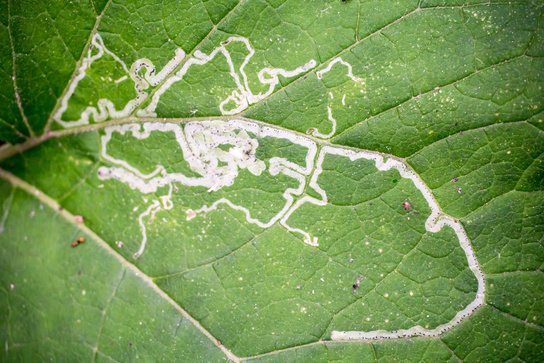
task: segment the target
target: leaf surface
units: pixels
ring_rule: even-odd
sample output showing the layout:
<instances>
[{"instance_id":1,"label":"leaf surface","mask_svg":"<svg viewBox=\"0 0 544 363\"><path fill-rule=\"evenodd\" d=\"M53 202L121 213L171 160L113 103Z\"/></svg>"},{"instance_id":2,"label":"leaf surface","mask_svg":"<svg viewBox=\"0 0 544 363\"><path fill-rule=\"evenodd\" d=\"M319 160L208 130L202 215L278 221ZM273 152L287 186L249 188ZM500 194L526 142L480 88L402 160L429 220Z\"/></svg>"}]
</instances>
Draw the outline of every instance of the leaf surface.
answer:
<instances>
[{"instance_id":1,"label":"leaf surface","mask_svg":"<svg viewBox=\"0 0 544 363\"><path fill-rule=\"evenodd\" d=\"M541 361L544 357L543 275L544 253L544 60L543 6L540 1L497 2L445 0L435 1L219 1L72 1L20 2L2 1L0 25L0 138L7 143L0 150L0 264L0 339L6 347L1 360L122 361Z\"/></svg>"}]
</instances>

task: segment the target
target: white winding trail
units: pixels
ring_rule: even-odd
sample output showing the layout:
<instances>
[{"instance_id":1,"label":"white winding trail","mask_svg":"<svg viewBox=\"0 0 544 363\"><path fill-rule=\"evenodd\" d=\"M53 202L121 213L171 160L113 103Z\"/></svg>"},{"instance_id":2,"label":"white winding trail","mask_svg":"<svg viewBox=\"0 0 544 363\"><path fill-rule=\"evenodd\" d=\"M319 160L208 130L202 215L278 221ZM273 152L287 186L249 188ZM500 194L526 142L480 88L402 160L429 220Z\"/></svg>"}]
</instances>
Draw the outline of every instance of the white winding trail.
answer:
<instances>
[{"instance_id":1,"label":"white winding trail","mask_svg":"<svg viewBox=\"0 0 544 363\"><path fill-rule=\"evenodd\" d=\"M330 133L327 134L323 134L319 132L317 128L311 128L307 130L307 134L311 134L312 136L317 137L323 139L327 139L333 137L336 132L337 123L335 119L333 118L332 114L332 110L330 106L327 106L328 114L328 118L332 125L332 129Z\"/></svg>"},{"instance_id":2,"label":"white winding trail","mask_svg":"<svg viewBox=\"0 0 544 363\"><path fill-rule=\"evenodd\" d=\"M428 329L418 326L407 329L393 331L379 330L366 332L362 331L332 331L331 340L368 340L417 336L435 337L451 329L469 316L484 303L485 295L485 278L477 260L468 237L461 223L450 216L443 213L433 195L431 191L417 174L407 168L406 164L392 158L385 160L380 154L369 152L357 152L336 147L324 146L318 158L316 169L309 184L324 198L320 201L308 196L301 199L299 203L309 202L320 205L326 204L327 200L326 193L317 185L317 180L322 170L322 163L326 154L331 154L349 157L352 161L363 158L374 161L378 170L385 171L393 168L398 170L401 176L411 180L417 189L421 192L432 211L426 222L425 227L428 232L438 232L445 226L451 227L457 235L460 245L465 253L469 267L477 279L478 283L478 288L475 299L464 309L458 312L452 320L433 329Z\"/></svg>"},{"instance_id":3,"label":"white winding trail","mask_svg":"<svg viewBox=\"0 0 544 363\"><path fill-rule=\"evenodd\" d=\"M158 193L159 189L168 187L168 192L154 199L138 219L142 235L140 247L133 257L138 258L145 250L147 239L146 218L149 225L159 211L173 209L172 191L176 183L189 187L199 186L208 188L208 192L213 193L234 183L242 168L257 176L266 171L272 175L282 173L298 182L298 188L287 188L283 194L285 202L281 210L267 221L254 217L247 208L235 204L226 198L219 198L211 206L204 205L196 210L186 209L188 221L200 214L211 212L224 204L245 214L247 222L266 228L278 222L290 231L304 236L304 242L313 246L319 245L317 238L300 229L289 226L288 219L304 202L322 206L328 203L327 193L317 184L326 154L343 156L353 161L362 158L374 161L378 171L397 169L401 176L411 180L416 188L422 193L432 212L424 224L427 231L438 232L445 226L451 227L455 232L466 255L469 267L477 279L478 287L475 300L448 322L433 329L426 329L419 326L397 331L332 331L332 340L367 340L406 337L417 335L430 337L438 335L454 327L485 302L485 284L484 277L469 240L460 222L443 213L430 190L419 176L408 168L406 164L391 157L387 158L377 153L366 151L357 152L338 146L323 146L318 153L318 146L314 141L291 132L240 120L225 121L198 121L188 123L182 128L180 124L161 123L127 124L106 127L102 138L101 156L115 166L98 168L99 179L115 179L144 194ZM219 109L225 115L236 114L271 94L279 82L278 76L293 77L307 71L316 66L316 62L312 60L291 71L275 68L263 68L258 74L259 81L269 89L264 93L252 94L244 69L255 52L245 37L230 37L208 55L197 50L176 74L167 78L186 56L182 49L177 49L175 55L157 75L152 62L146 59L137 60L129 70L122 60L106 48L100 35L96 34L91 41L96 52L93 56L91 48L77 75L70 86L54 119L65 128L88 124L91 114L95 122L128 116L149 96L144 90L150 86L157 86L166 79L154 95L148 106L137 112L137 116L155 116L155 110L161 96L176 82L181 81L191 66L207 64L219 53L224 56L229 66L229 73L236 85L236 89L225 99L220 102ZM117 110L112 102L106 99L100 99L96 107L87 107L77 121L65 121L62 117L78 84L86 75L86 69L105 54L112 56L123 68L126 75L114 81L116 85L130 78L134 83L137 96L126 104L123 109ZM165 167L158 165L150 174L145 174L122 159L115 158L108 154L108 144L114 133L129 134L136 139L146 139L153 132L173 132L189 168L199 176L188 176L181 173L168 173ZM268 168L264 162L256 157L259 139L267 137L284 139L308 149L303 167L284 158L270 157ZM226 46L232 42L243 42L248 52L240 68L236 70ZM350 64L338 57L316 73L319 80L337 63L347 67L347 76L354 82L364 82L361 78L354 76ZM327 139L335 135L337 123L333 116L331 107L327 106L329 119L332 124L332 131L324 135L314 128L307 131L318 138ZM308 185L320 195L320 199L303 194L308 179ZM138 75L142 69L146 69L144 77ZM227 151L219 146L230 145ZM346 105L344 96L341 104ZM231 103L234 107L226 108Z\"/></svg>"},{"instance_id":4,"label":"white winding trail","mask_svg":"<svg viewBox=\"0 0 544 363\"><path fill-rule=\"evenodd\" d=\"M156 68L149 59L140 59L134 62L129 70L124 62L104 45L102 37L97 33L92 38L92 45L83 61L78 73L70 85L61 102L61 106L54 115L53 119L65 128L80 126L88 124L91 115L95 123L105 121L108 117L113 119L128 117L145 101L149 94L143 91L152 86L157 86L170 76L156 91L147 107L138 111L136 116L143 117L156 117L155 110L161 97L174 83L181 81L190 68L195 65L203 65L214 59L216 55L222 54L229 65L229 73L236 85L236 89L225 99L220 102L219 109L223 115L233 115L241 112L249 106L271 95L279 81L280 75L286 78L294 77L315 67L317 63L313 59L293 70L266 67L260 70L257 75L260 83L268 86L268 90L264 93L253 94L249 85L247 75L244 70L255 52L248 39L244 37L230 37L208 55L199 50L195 51L193 57L187 60L180 70L173 75L169 76L185 57L185 52L180 48L176 49L175 55L160 72L156 73ZM103 57L105 54L110 55L125 71L126 75L112 82L117 84L130 78L134 83L134 87L137 95L118 111L112 101L104 98L98 100L97 107L89 106L82 112L78 120L69 121L61 119L68 108L68 101L73 95L79 83L86 75L86 71L91 67L92 63ZM244 44L248 52L240 68L236 70L229 51L226 47L231 42L240 42ZM145 74L143 78L138 73L145 68ZM232 102L235 106L229 109L224 108ZM93 51L97 52L94 56Z\"/></svg>"},{"instance_id":5,"label":"white winding trail","mask_svg":"<svg viewBox=\"0 0 544 363\"><path fill-rule=\"evenodd\" d=\"M72 82L69 87L61 102L61 106L53 116L54 120L65 128L80 126L89 124L89 119L91 114L95 123L104 121L109 117L113 119L127 117L145 100L149 94L143 91L151 86L156 86L161 82L175 69L185 56L185 52L179 48L175 50L175 55L165 66L160 72L156 74L156 68L150 60L146 59L140 59L133 63L129 71L126 65L117 55L112 52L105 46L101 36L98 33L93 36L90 48L87 55L84 59L77 75ZM114 81L115 85L130 78L134 83L134 87L137 94L135 98L127 102L123 109L117 110L113 102L107 99L99 99L97 103L97 107L89 106L82 112L79 119L74 121L66 121L61 118L68 108L68 102L73 95L80 81L85 78L87 70L91 67L92 63L103 57L106 54L110 55L115 61L121 65L126 75ZM145 74L143 79L138 73L145 68ZM93 51L97 51L96 55L92 55Z\"/></svg>"},{"instance_id":6,"label":"white winding trail","mask_svg":"<svg viewBox=\"0 0 544 363\"><path fill-rule=\"evenodd\" d=\"M404 163L391 157L386 159L378 153L364 151L358 152L340 147L323 146L317 156L318 147L315 142L290 132L239 120L227 121L201 121L188 123L183 130L180 124L157 123L127 124L107 127L102 138L102 157L119 166L99 168L98 174L101 179L116 179L145 194L154 193L160 188L169 186L168 193L153 202L138 218L143 237L140 248L134 257L140 256L144 251L147 240L144 218L155 214L162 209L172 209L172 183L179 183L186 186L205 186L210 193L233 184L241 169L246 169L256 176L267 170L265 163L255 157L259 138L270 137L286 139L307 149L306 163L303 167L284 158L274 157L270 159L268 171L271 175L282 173L298 181L298 188L289 188L282 194L285 201L283 208L272 218L264 221L252 216L249 210L222 197L209 206L204 205L198 210L187 210L187 221L199 214L211 212L224 204L245 214L247 221L266 229L278 221L289 231L302 234L307 245L318 246L318 240L302 230L288 226L288 219L304 202L322 206L328 203L327 194L317 182L323 170L322 165L327 154L343 156L353 161L361 158L374 161L378 170L383 171L397 169L401 176L411 180L416 188L420 191L429 205L431 212L424 227L430 232L438 232L445 226L451 227L455 232L466 255L469 267L477 279L478 287L475 300L448 322L433 329L426 329L419 326L397 331L333 331L332 340L367 340L405 337L417 335L426 336L437 336L457 325L483 304L485 296L485 284L484 277L468 238L460 222L443 213L430 190L419 176L408 168ZM113 158L107 152L107 146L114 132L123 134L129 132L134 138L146 139L152 131L165 132L174 132L176 139L191 169L201 177L189 177L179 173L169 173L160 164L152 173L144 174L123 160ZM295 202L295 198L303 193L306 179L310 175L309 186L319 193L320 199L306 195ZM221 149L219 145L232 145L228 151ZM249 132L257 137L252 139ZM219 161L226 165L220 166Z\"/></svg>"},{"instance_id":7,"label":"white winding trail","mask_svg":"<svg viewBox=\"0 0 544 363\"><path fill-rule=\"evenodd\" d=\"M155 110L158 104L160 97L176 82L181 81L191 66L196 65L203 65L214 59L216 55L222 54L225 58L229 67L229 73L235 83L237 88L224 100L220 102L219 109L223 115L231 115L238 114L249 106L269 96L274 90L279 81L278 75L288 78L296 76L309 70L317 65L316 60L310 60L305 64L291 71L279 68L264 68L259 71L258 78L261 83L270 86L265 93L253 94L249 86L247 76L244 70L245 67L253 56L255 52L248 39L244 37L229 37L226 41L222 42L220 46L216 48L208 55L198 50L194 54L193 58L189 59L177 73L166 81L155 93L149 105L144 109L138 111L137 115L141 117L156 117ZM242 64L237 73L230 54L226 47L230 42L240 42L244 44L248 52ZM227 110L225 106L232 102L236 106ZM238 72L242 75L241 80Z\"/></svg>"},{"instance_id":8,"label":"white winding trail","mask_svg":"<svg viewBox=\"0 0 544 363\"><path fill-rule=\"evenodd\" d=\"M346 75L353 81L359 83L364 82L364 79L354 76L351 64L342 60L341 58L336 58L331 62L323 69L316 72L317 78L321 80L324 74L330 71L336 63L346 66L347 70ZM328 120L331 121L332 126L332 130L327 134L320 133L316 128L311 128L307 130L307 133L319 138L324 139L328 139L335 135L337 126L337 122L334 118L332 114L332 110L330 106L327 106L328 114ZM342 103L345 107L345 101L346 95L344 94L342 98ZM330 98L332 99L334 98L332 92L329 92Z\"/></svg>"},{"instance_id":9,"label":"white winding trail","mask_svg":"<svg viewBox=\"0 0 544 363\"><path fill-rule=\"evenodd\" d=\"M217 121L191 122L185 125L185 131L180 125L163 123L127 124L107 127L101 139L102 143L101 154L104 159L118 166L98 168L99 179L115 179L144 194L156 193L161 188L169 186L169 193L160 197L161 201L153 200L151 205L139 216L139 222L143 237L140 248L133 256L139 257L144 251L147 240L145 217L152 216L161 209L170 210L173 206L171 199L173 182L186 186L200 186L208 188L208 192L214 192L233 184L241 169L246 169L254 175L260 175L266 168L265 163L255 157L258 141L249 137L249 132L261 138L270 137L285 139L308 149L305 168L284 158L272 157L269 161L268 172L272 175L284 174L298 181L298 187L285 190L283 196L286 201L280 212L269 220L263 221L251 216L250 211L245 207L236 205L226 198L220 198L210 206L203 205L199 210L187 210L187 220L194 218L198 214L213 211L222 203L245 213L248 222L267 229L282 218L286 219L292 213L290 209L296 197L302 194L306 183L306 178L312 171L317 150L316 144L312 141L289 132L268 127L262 127L257 124L234 120L229 122ZM173 132L187 162L192 170L201 177L190 177L180 173L167 173L163 165L158 165L155 170L148 174L144 174L124 160L114 158L108 154L107 147L115 132L123 135L127 133L138 139L144 139L154 132ZM219 145L231 145L228 151L221 149ZM281 223L286 225L285 220Z\"/></svg>"}]
</instances>

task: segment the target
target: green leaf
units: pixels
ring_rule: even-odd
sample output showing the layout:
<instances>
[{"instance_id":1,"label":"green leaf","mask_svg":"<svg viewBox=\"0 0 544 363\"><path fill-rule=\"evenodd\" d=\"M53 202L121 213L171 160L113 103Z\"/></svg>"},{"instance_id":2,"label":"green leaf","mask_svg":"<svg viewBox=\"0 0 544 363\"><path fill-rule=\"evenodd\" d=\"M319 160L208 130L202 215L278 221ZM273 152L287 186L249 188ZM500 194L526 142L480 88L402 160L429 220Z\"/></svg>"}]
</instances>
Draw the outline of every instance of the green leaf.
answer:
<instances>
[{"instance_id":1,"label":"green leaf","mask_svg":"<svg viewBox=\"0 0 544 363\"><path fill-rule=\"evenodd\" d=\"M6 143L0 149L0 330L1 361L342 361L544 361L544 91L544 8L541 1L385 0L262 1L258 0L146 1L141 0L15 1L0 1L0 139Z\"/></svg>"}]
</instances>

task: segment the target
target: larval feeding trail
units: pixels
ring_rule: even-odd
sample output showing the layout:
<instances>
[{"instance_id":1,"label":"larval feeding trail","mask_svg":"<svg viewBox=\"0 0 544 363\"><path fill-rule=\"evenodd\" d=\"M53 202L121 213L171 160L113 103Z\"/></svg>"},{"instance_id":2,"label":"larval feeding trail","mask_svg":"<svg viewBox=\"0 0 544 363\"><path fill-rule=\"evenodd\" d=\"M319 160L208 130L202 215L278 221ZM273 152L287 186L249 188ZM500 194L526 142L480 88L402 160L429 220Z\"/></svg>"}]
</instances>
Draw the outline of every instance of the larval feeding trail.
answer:
<instances>
[{"instance_id":1,"label":"larval feeding trail","mask_svg":"<svg viewBox=\"0 0 544 363\"><path fill-rule=\"evenodd\" d=\"M337 58L329 63L326 68L323 69L316 72L317 78L321 80L324 74L330 71L335 64L339 63L347 68L346 76L355 82L360 83L364 82L364 79L354 76L351 64L342 60L341 58ZM331 121L332 126L332 130L327 134L320 133L317 128L313 127L307 130L307 134L310 134L316 137L323 139L328 139L332 137L336 133L337 123L332 114L332 110L330 106L327 106L328 114L328 120ZM346 95L344 94L342 98L342 103L345 107L345 101ZM329 94L330 98L333 99L334 97L331 91Z\"/></svg>"},{"instance_id":2,"label":"larval feeding trail","mask_svg":"<svg viewBox=\"0 0 544 363\"><path fill-rule=\"evenodd\" d=\"M144 109L138 111L137 115L141 117L156 117L155 110L158 104L160 97L176 82L181 81L191 66L196 65L203 65L214 59L216 55L222 54L225 58L229 67L229 74L233 79L237 88L224 100L219 105L219 109L223 115L231 115L238 114L249 106L269 96L274 90L279 81L278 75L288 78L306 72L317 65L316 61L312 59L305 64L291 71L279 68L263 68L258 74L259 81L264 85L268 85L268 89L265 93L261 93L254 95L249 87L247 75L244 70L255 52L248 39L243 37L230 37L208 55L198 50L194 54L175 75L171 77L157 90L148 106ZM240 42L244 44L248 52L243 62L238 70L242 77L241 79L233 63L230 53L225 46L233 42ZM232 101L236 106L228 110L224 107Z\"/></svg>"},{"instance_id":3,"label":"larval feeding trail","mask_svg":"<svg viewBox=\"0 0 544 363\"><path fill-rule=\"evenodd\" d=\"M187 220L191 220L201 213L213 212L222 204L244 213L248 222L267 228L278 222L290 231L304 236L304 242L313 246L318 246L318 239L303 230L289 226L288 219L304 202L324 207L328 202L327 194L319 184L319 178L323 171L323 163L327 154L342 156L351 160L364 159L373 161L380 172L396 168L401 177L409 179L422 194L432 211L425 223L425 229L429 232L437 232L446 226L453 229L466 256L469 268L479 282L475 300L456 314L452 320L433 329L428 329L417 326L407 329L392 331L379 330L373 331L332 331L332 340L367 340L416 336L437 336L457 325L483 304L485 296L485 280L469 240L460 222L443 213L433 195L422 179L402 162L391 157L387 158L375 152L363 151L358 152L340 147L322 146L318 154L318 146L314 141L287 131L243 121L200 121L187 123L184 131L179 124L156 123L130 124L107 127L102 138L102 158L118 166L102 167L98 170L99 179L116 179L145 194L156 193L159 188L168 187L168 193L154 200L138 218L142 234L142 241L139 249L134 256L138 257L143 253L147 242L145 218L149 217L149 224L157 212L173 208L172 195L173 184L178 183L185 186L204 186L211 193L233 184L241 169L246 169L254 175L260 175L267 170L266 164L255 156L259 144L257 139L268 137L283 139L307 149L305 165L301 166L284 158L274 157L269 159L268 171L272 176L281 173L298 181L298 188L287 188L282 195L286 203L277 214L268 220L261 220L252 216L249 210L225 198L219 198L210 206L205 205L196 210L187 210ZM191 170L201 176L190 177L180 173L169 173L160 164L150 174L145 174L125 161L115 158L108 154L107 146L114 133L129 134L138 139L146 139L153 132L173 132ZM307 185L319 194L320 198L303 195L307 177L311 177ZM231 145L226 151L221 145Z\"/></svg>"},{"instance_id":4,"label":"larval feeding trail","mask_svg":"<svg viewBox=\"0 0 544 363\"><path fill-rule=\"evenodd\" d=\"M179 48L175 50L175 55L164 67L160 72L156 73L156 68L150 60L146 59L140 59L133 63L129 70L124 62L115 54L108 49L104 44L102 37L98 33L93 36L90 48L87 55L84 59L77 75L72 82L62 99L60 107L53 116L54 120L61 125L66 128L74 127L89 124L89 117L92 116L94 122L101 122L109 118L120 118L127 117L145 100L148 95L144 90L152 86L156 86L166 78L177 66L182 61L185 56L185 52ZM86 75L87 70L91 67L92 63L103 57L106 54L111 56L116 62L120 64L126 74L122 77L116 80L110 80L116 84L126 81L129 77L134 83L134 88L136 92L136 97L128 102L122 109L117 110L112 101L104 98L99 99L97 103L97 107L89 106L82 112L79 119L74 121L68 121L61 119L68 108L68 103L70 99L74 94L79 83ZM145 69L145 74L143 78L139 73L143 69ZM97 51L96 55L92 55L93 51Z\"/></svg>"},{"instance_id":5,"label":"larval feeding trail","mask_svg":"<svg viewBox=\"0 0 544 363\"><path fill-rule=\"evenodd\" d=\"M298 188L287 188L282 195L285 200L283 208L269 220L264 221L252 216L247 208L233 203L225 198L220 198L210 206L203 205L199 210L187 210L187 220L194 218L197 214L211 212L224 203L233 209L242 211L246 216L247 221L263 228L268 228L281 219L290 209L294 202L295 197L303 193L307 175L312 171L318 146L312 141L288 132L241 121L234 120L229 122L217 121L191 122L185 125L185 131L179 124L152 123L119 125L107 127L101 139L102 145L101 154L104 159L117 166L99 168L97 176L101 179L115 179L144 194L156 193L160 188L169 186L168 194L160 197L161 201L153 200L151 205L139 216L139 222L142 233L141 245L135 257L140 256L143 252L148 239L143 218L156 213L162 209L168 210L174 206L171 200L173 182L186 186L200 186L208 188L208 192L214 192L233 184L241 169L246 169L254 175L259 175L266 170L266 164L255 156L258 143L257 139L250 138L249 133L261 138L268 137L284 139L308 149L304 167L284 158L274 157L269 159L268 172L272 175L283 174L298 181ZM114 133L124 134L128 133L136 139L145 139L153 132L173 132L185 158L191 170L201 176L190 177L180 173L168 173L162 165L158 165L151 173L145 174L125 161L108 155L108 144ZM227 151L219 147L223 145L232 145Z\"/></svg>"},{"instance_id":6,"label":"larval feeding trail","mask_svg":"<svg viewBox=\"0 0 544 363\"><path fill-rule=\"evenodd\" d=\"M397 169L402 177L411 180L415 186L423 195L431 210L431 214L427 219L425 225L426 230L433 233L438 232L445 226L451 227L456 234L467 259L468 265L478 281L478 288L475 299L464 309L458 312L452 320L433 329L427 329L420 326L416 326L409 329L392 331L379 330L375 331L333 331L331 336L332 340L366 340L407 337L416 335L430 337L437 336L457 325L484 303L485 295L485 279L467 235L461 223L450 216L443 213L430 190L419 176L400 161L390 158L386 160L380 154L369 152L357 152L337 147L324 146L317 159L316 170L312 176L309 185L320 194L322 199L318 199L308 196L302 198L292 207L293 211L305 202L321 205L326 205L328 200L326 193L318 184L318 179L322 171L322 165L326 155L331 154L347 157L352 161L363 158L374 161L378 170L385 171L392 169ZM310 237L306 232L299 230L293 230L306 235L306 239ZM290 216L286 215L285 220Z\"/></svg>"},{"instance_id":7,"label":"larval feeding trail","mask_svg":"<svg viewBox=\"0 0 544 363\"><path fill-rule=\"evenodd\" d=\"M105 46L102 38L98 33L93 36L90 48L80 67L78 72L62 99L60 107L53 116L54 120L65 128L69 128L89 124L91 115L94 122L98 123L110 118L114 119L128 117L146 100L149 95L145 90L152 86L157 86L166 79L154 94L148 106L144 109L138 110L137 117L156 117L155 111L161 96L175 83L182 80L190 67L197 65L203 65L214 59L216 55L222 54L229 65L229 74L237 86L228 97L219 103L220 112L224 115L233 115L239 113L251 105L269 96L274 90L279 81L280 75L286 78L294 77L315 67L317 63L313 59L293 70L265 67L258 72L257 76L260 83L269 87L265 93L252 94L247 75L244 70L255 52L248 39L244 37L230 37L208 55L198 50L194 52L193 57L189 58L177 73L170 75L180 64L187 54L180 48L176 49L174 56L159 73L149 59L137 59L129 69L123 60ZM68 109L68 104L80 82L85 78L92 64L108 54L121 66L125 75L116 80L108 79L114 86L129 79L133 81L136 97L128 101L121 109L117 110L115 104L107 98L99 98L96 106L87 106L81 114L79 120L67 120L62 118ZM248 52L238 70L236 70L230 53L226 46L234 42L240 42L244 45ZM144 76L139 75L142 70L146 70ZM234 107L226 108L230 104L234 104Z\"/></svg>"},{"instance_id":8,"label":"larval feeding trail","mask_svg":"<svg viewBox=\"0 0 544 363\"><path fill-rule=\"evenodd\" d=\"M281 174L295 180L297 187L287 188L282 192L283 206L274 216L263 219L244 206L237 204L223 196L219 197L210 205L202 205L197 210L187 209L187 222L201 214L212 212L223 205L243 213L247 222L266 229L279 222L289 231L303 236L304 243L318 247L318 238L310 235L304 228L296 228L289 225L289 218L306 202L322 207L328 204L328 195L319 183L326 155L335 155L347 158L352 161L363 159L372 160L379 171L396 169L402 178L408 178L422 195L428 204L431 212L425 223L425 230L434 234L447 226L454 231L465 254L469 268L477 279L478 285L475 299L455 315L451 321L430 329L419 326L393 331L380 330L370 331L332 331L332 340L369 340L415 336L437 336L457 325L485 302L485 280L467 235L461 223L442 211L432 193L420 177L402 161L370 151L356 151L339 146L319 145L313 140L288 131L239 120L225 121L194 121L184 125L165 123L126 124L107 127L101 139L101 157L114 166L98 168L99 179L115 179L146 195L168 188L168 192L154 199L137 218L142 235L140 246L134 257L142 256L148 241L146 225L152 222L158 211L173 209L172 194L176 183L188 187L205 187L211 194L234 184L241 170L246 170L257 177L266 172L273 176ZM313 60L291 71L273 68L264 68L258 74L258 80L269 88L266 92L255 95L251 92L244 69L255 52L245 37L231 37L207 55L197 50L175 75L167 77L183 57L182 51L177 53L181 59L172 59L165 69L155 76L153 64L146 60L141 60L128 71L123 63L105 48L100 37L95 35L93 42L99 51L94 57L89 54L63 102L57 121L62 124L60 119L77 84L85 75L85 71L94 60L106 53L122 64L127 74L135 81L138 97L128 103L122 111L116 111L110 101L99 102L99 109L88 107L78 122L66 122L67 128L76 123L88 123L89 115L93 115L95 121L133 110L140 96L147 97L147 93L140 90L166 80L157 91L146 108L138 112L138 116L153 116L161 95L174 83L182 80L191 66L207 64L218 54L224 55L237 88L219 106L222 113L228 115L239 113L251 104L259 101L271 94L279 81L278 76L292 77L313 68L317 64ZM108 145L115 133L122 135L127 134L137 139L147 139L152 132L172 132L192 173L188 176L183 173L168 172L164 166L158 165L147 175L126 161L112 156L108 153ZM274 156L265 161L256 157L260 139L268 138L282 139L307 150L303 166L284 158ZM236 70L226 46L232 42L242 42L248 52L240 68ZM337 63L347 68L346 76L359 84L364 84L364 80L353 75L352 65L338 57L323 69L315 72L319 80ZM324 135L315 128L307 130L316 138L328 139L336 133L337 123L333 115L333 107L327 105L328 117L332 125L332 131ZM318 198L303 193L307 187L317 191ZM146 69L145 79L137 75L142 68ZM346 94L341 99L342 105L346 106ZM330 91L330 100L335 98Z\"/></svg>"}]
</instances>

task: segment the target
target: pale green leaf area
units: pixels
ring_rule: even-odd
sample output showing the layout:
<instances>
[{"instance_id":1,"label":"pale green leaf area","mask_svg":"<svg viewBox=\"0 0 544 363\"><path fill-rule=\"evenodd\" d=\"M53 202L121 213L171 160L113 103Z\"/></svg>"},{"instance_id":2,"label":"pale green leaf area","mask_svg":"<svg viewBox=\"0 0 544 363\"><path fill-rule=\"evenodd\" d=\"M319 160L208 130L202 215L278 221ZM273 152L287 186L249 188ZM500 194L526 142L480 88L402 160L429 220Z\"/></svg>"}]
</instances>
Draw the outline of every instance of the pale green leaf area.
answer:
<instances>
[{"instance_id":1,"label":"pale green leaf area","mask_svg":"<svg viewBox=\"0 0 544 363\"><path fill-rule=\"evenodd\" d=\"M542 0L503 1L499 0L312 0L162 0L0 0L0 141L0 340L0 362L58 361L63 362L241 362L540 362L544 360L544 7Z\"/></svg>"}]
</instances>

